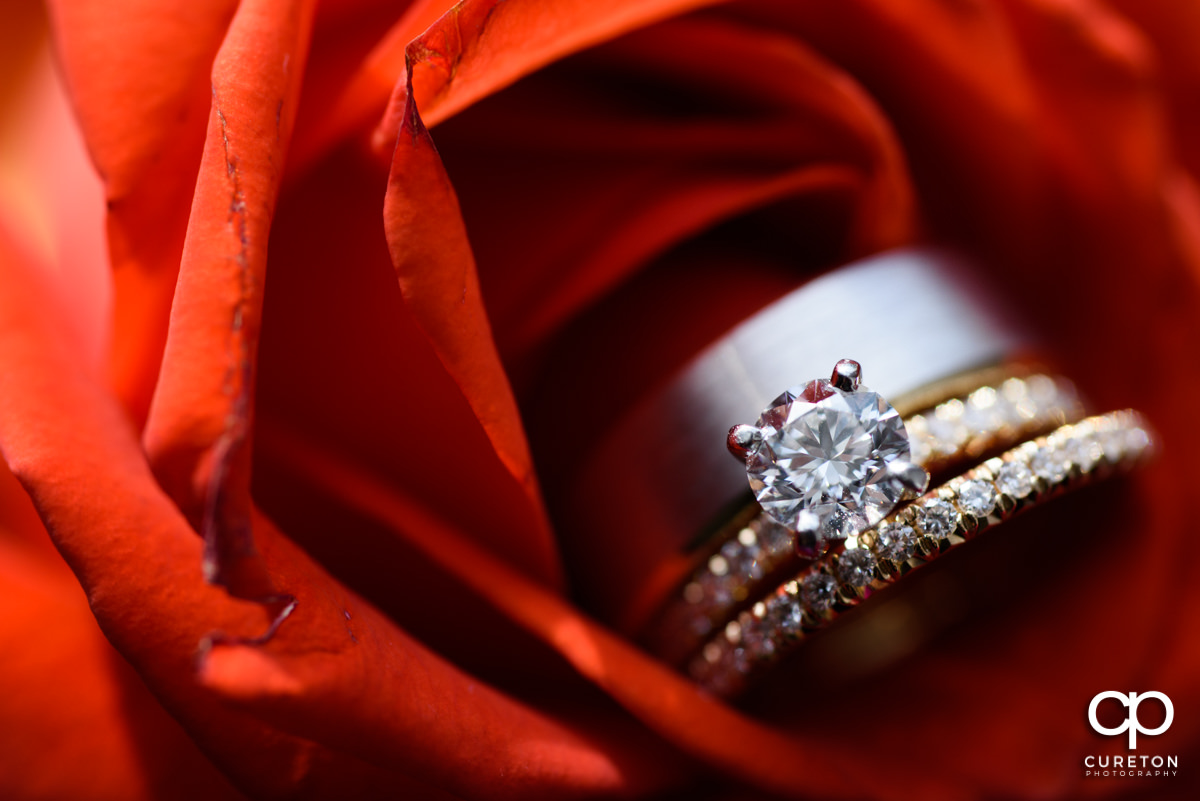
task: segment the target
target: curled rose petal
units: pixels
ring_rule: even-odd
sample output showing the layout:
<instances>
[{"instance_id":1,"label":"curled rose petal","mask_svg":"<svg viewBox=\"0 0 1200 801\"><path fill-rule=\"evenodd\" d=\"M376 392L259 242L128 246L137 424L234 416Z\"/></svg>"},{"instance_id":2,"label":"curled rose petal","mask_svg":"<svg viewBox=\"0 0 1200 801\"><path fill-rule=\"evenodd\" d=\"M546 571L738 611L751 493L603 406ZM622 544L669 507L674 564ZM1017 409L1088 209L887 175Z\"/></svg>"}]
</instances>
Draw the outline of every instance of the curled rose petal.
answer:
<instances>
[{"instance_id":1,"label":"curled rose petal","mask_svg":"<svg viewBox=\"0 0 1200 801\"><path fill-rule=\"evenodd\" d=\"M436 574L426 574L406 556L407 547L390 532L320 513L309 504L324 495L322 487L302 488L280 478L287 473L286 459L275 458L272 442L261 437L263 426L282 427L305 439L332 446L340 455L372 468L376 474L444 509L477 540L530 576L551 585L558 570L553 547L538 531L527 492L499 460L495 447L416 322L402 295L379 218L387 180L370 159L347 148L292 185L277 214L271 241L272 272L268 281L255 408L254 497L291 536L332 571L441 653L452 648L456 659L473 651L439 626L425 627L429 614L416 612L429 600L435 618L453 609L436 601L444 590ZM441 228L416 233L438 234Z\"/></svg>"},{"instance_id":2,"label":"curled rose petal","mask_svg":"<svg viewBox=\"0 0 1200 801\"><path fill-rule=\"evenodd\" d=\"M1174 132L1174 140L1180 160L1193 177L1200 174L1200 149L1195 146L1200 139L1200 114L1191 100L1200 89L1200 60L1191 44L1200 32L1200 8L1190 5L1173 3L1168 0L1116 0L1107 4L1139 29L1148 41L1165 96L1169 122Z\"/></svg>"},{"instance_id":3,"label":"curled rose petal","mask_svg":"<svg viewBox=\"0 0 1200 801\"><path fill-rule=\"evenodd\" d=\"M474 263L454 192L412 102L397 144L384 209L384 220L391 254L406 302L449 372L462 389L501 460L523 490L530 509L530 535L535 538L534 549L543 556L540 572L550 576L554 584L561 584L557 556L516 402L493 341L479 287Z\"/></svg>"},{"instance_id":4,"label":"curled rose petal","mask_svg":"<svg viewBox=\"0 0 1200 801\"><path fill-rule=\"evenodd\" d=\"M274 593L256 557L249 522L249 434L268 236L297 105L315 1L253 0L240 5L213 67L212 105L160 376L143 439L157 477L206 540L205 570L210 579L246 597L265 597Z\"/></svg>"}]
</instances>

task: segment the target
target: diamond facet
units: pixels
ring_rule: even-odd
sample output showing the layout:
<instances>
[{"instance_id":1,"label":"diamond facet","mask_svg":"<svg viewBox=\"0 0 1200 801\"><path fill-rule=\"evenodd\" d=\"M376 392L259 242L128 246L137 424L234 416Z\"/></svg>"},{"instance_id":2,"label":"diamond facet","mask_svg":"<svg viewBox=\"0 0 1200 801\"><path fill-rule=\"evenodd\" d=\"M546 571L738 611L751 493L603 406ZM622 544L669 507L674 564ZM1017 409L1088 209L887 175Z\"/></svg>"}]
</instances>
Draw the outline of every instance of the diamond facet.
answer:
<instances>
[{"instance_id":1,"label":"diamond facet","mask_svg":"<svg viewBox=\"0 0 1200 801\"><path fill-rule=\"evenodd\" d=\"M794 530L800 513L811 512L820 520L821 536L827 540L843 539L876 524L897 506L904 490L899 481L887 475L886 466L894 460L910 458L908 438L901 417L881 396L862 387L852 391L840 390L827 380L818 380L793 388L778 397L754 425L764 436L747 454L746 465L751 487L766 514Z\"/></svg>"}]
</instances>

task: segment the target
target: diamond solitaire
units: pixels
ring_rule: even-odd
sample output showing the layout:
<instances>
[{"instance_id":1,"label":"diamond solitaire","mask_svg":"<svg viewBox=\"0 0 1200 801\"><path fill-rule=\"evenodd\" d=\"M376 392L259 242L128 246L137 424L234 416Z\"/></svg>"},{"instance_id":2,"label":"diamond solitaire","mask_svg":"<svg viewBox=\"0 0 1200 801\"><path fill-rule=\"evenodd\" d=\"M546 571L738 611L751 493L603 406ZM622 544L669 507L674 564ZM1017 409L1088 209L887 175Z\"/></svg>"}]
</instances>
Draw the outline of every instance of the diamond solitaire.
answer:
<instances>
[{"instance_id":1,"label":"diamond solitaire","mask_svg":"<svg viewBox=\"0 0 1200 801\"><path fill-rule=\"evenodd\" d=\"M861 366L846 358L837 363L829 380L820 379L789 389L777 398L754 425L738 425L729 430L728 447L745 462L751 488L766 514L794 531L796 550L804 556L817 556L826 550L829 542L853 536L878 523L898 505L925 492L930 477L924 469L910 461L909 439L900 416L884 398L860 385Z\"/></svg>"}]
</instances>

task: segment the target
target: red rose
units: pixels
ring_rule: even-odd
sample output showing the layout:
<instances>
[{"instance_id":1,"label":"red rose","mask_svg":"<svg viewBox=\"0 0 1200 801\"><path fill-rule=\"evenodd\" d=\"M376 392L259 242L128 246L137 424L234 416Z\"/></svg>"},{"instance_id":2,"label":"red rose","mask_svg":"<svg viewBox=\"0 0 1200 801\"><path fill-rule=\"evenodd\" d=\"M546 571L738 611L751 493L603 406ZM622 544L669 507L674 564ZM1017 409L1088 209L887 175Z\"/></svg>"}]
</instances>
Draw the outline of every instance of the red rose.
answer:
<instances>
[{"instance_id":1,"label":"red rose","mask_svg":"<svg viewBox=\"0 0 1200 801\"><path fill-rule=\"evenodd\" d=\"M0 795L9 798L540 796L774 793L805 797L940 798L1182 792L1200 749L1196 583L1191 580L1191 463L1200 446L1192 409L1200 388L1200 207L1196 192L1200 15L1179 3L1016 0L1009 2L464 2L460 5L308 2L121 3L61 0L49 4L55 54L106 199L107 254L85 233L103 212L72 152L69 119L50 102L12 118L26 136L7 148L0 250L0 449L11 472L0 478L0 671ZM772 702L739 709L715 700L571 603L571 578L605 564L564 566L525 438L549 366L566 345L599 358L619 347L629 397L760 304L820 269L890 246L923 239L953 244L976 256L1034 322L1098 408L1139 407L1162 435L1161 458L1122 490L1030 517L952 566L975 578L991 607L884 673L813 688L796 667L774 678ZM1166 692L1177 714L1155 748L1184 755L1175 785L1082 784L1081 760L1097 742L1084 723L1088 699L1101 690ZM609 300L620 295L652 307L632 336ZM11 48L10 85L29 84L20 52ZM38 29L22 5L8 30Z\"/></svg>"}]
</instances>

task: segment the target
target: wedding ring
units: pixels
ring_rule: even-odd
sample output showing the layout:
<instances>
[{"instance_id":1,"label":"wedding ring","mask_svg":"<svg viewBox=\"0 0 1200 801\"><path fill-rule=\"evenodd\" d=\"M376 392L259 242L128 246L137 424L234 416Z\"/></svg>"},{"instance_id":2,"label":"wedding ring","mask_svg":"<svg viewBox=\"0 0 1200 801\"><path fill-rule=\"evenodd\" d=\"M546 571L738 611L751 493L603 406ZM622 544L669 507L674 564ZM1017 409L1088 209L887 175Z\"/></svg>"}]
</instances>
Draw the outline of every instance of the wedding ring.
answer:
<instances>
[{"instance_id":1,"label":"wedding ring","mask_svg":"<svg viewBox=\"0 0 1200 801\"><path fill-rule=\"evenodd\" d=\"M797 568L803 556L817 556L813 551L797 553L794 529L766 514L755 503L753 509L736 517L721 535L714 538L719 547L713 550L645 630L640 639L664 661L682 666L713 632L782 575ZM949 399L904 420L900 430L907 435L904 459L934 475L976 463L980 458L1082 417L1082 408L1069 381L1036 373L1010 376L1001 381L976 386L970 393ZM850 460L836 463L835 470L868 471L870 454L860 453L859 465ZM847 434L848 428L842 425L838 433ZM811 464L814 454L803 455ZM924 482L916 492L924 492Z\"/></svg>"},{"instance_id":2,"label":"wedding ring","mask_svg":"<svg viewBox=\"0 0 1200 801\"><path fill-rule=\"evenodd\" d=\"M745 473L724 450L724 434L750 410L759 409L798 376L825 374L842 355L853 354L868 366L869 386L891 399L900 414L909 415L981 386L998 387L1004 376L985 378L929 401L929 389L966 375L1028 362L1037 351L1014 318L996 304L997 293L980 284L979 275L954 254L932 249L904 249L875 256L816 277L741 323L600 427L588 417L559 414L552 438L546 438L537 455L555 525L563 533L564 553L579 602L596 616L633 637L643 630L716 547L710 537L740 513L748 501ZM595 396L621 376L596 373L589 364L559 359L552 368L571 377L553 383L587 387ZM901 399L915 399L905 409Z\"/></svg>"},{"instance_id":3,"label":"wedding ring","mask_svg":"<svg viewBox=\"0 0 1200 801\"><path fill-rule=\"evenodd\" d=\"M1146 424L1138 413L1127 410L1089 418L1026 442L950 480L913 503L887 515L879 524L854 534L723 627L688 664L688 672L701 685L718 696L738 695L756 675L780 660L808 636L876 592L944 552L1027 509L1066 491L1135 466L1149 455L1153 443Z\"/></svg>"}]
</instances>

